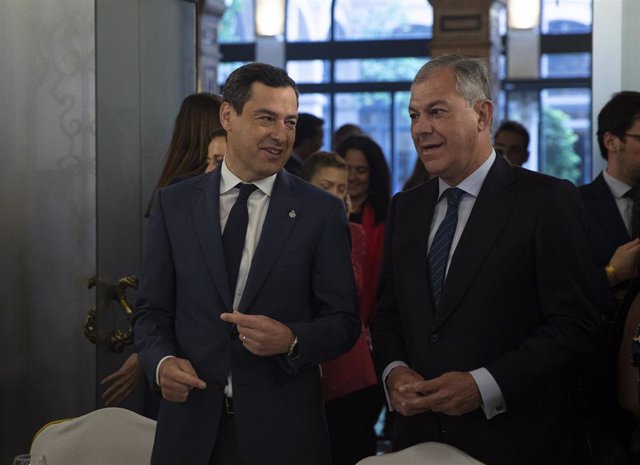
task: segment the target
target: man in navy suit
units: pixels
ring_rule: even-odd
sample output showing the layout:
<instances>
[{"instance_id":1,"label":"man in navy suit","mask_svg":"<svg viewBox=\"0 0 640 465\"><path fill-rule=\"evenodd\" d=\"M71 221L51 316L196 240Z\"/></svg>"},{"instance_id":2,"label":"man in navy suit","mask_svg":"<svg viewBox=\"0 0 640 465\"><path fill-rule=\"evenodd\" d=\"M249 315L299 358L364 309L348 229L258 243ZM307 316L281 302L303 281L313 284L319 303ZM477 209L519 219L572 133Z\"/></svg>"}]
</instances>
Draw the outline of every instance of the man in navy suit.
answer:
<instances>
[{"instance_id":1,"label":"man in navy suit","mask_svg":"<svg viewBox=\"0 0 640 465\"><path fill-rule=\"evenodd\" d=\"M571 183L516 167L495 154L490 141L493 108L486 66L483 60L447 55L433 59L421 68L412 84L409 112L413 140L421 160L434 179L395 196L390 207L376 319L373 326L374 357L392 408L397 411L393 448L398 449L429 440L449 443L488 464L573 464L572 421L573 376L582 363L587 361L601 332L592 290L593 275L583 215L577 190Z\"/></svg>"},{"instance_id":2,"label":"man in navy suit","mask_svg":"<svg viewBox=\"0 0 640 465\"><path fill-rule=\"evenodd\" d=\"M152 464L326 465L331 461L323 407L319 363L344 353L356 342L360 327L349 248L349 230L343 204L336 198L281 170L292 150L299 100L295 84L282 69L255 62L235 70L225 83L220 118L227 135L227 155L218 169L159 191L151 215L134 326L136 347L147 376L155 380L162 393ZM229 264L225 228L236 221L233 210L236 203L240 204L240 192L245 192L245 237L236 277Z\"/></svg>"},{"instance_id":3,"label":"man in navy suit","mask_svg":"<svg viewBox=\"0 0 640 465\"><path fill-rule=\"evenodd\" d=\"M632 91L625 91L615 94L599 112L597 137L602 157L607 161L607 167L593 182L579 188L586 210L593 255L598 277L598 285L603 302L602 309L605 318L609 321L613 319L616 308L631 280L639 276L638 262L640 251L640 241L637 236L633 237L632 214L633 206L632 189L636 186L640 186L640 92Z\"/></svg>"}]
</instances>

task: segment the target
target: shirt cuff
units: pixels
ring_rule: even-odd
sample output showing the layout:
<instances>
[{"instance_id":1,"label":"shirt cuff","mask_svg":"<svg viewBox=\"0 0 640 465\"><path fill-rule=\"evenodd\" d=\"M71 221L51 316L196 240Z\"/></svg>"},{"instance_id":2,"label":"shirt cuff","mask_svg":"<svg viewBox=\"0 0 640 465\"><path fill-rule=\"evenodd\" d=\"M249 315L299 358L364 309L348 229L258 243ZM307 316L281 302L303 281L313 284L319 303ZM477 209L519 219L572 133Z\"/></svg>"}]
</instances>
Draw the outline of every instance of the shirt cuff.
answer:
<instances>
[{"instance_id":1,"label":"shirt cuff","mask_svg":"<svg viewBox=\"0 0 640 465\"><path fill-rule=\"evenodd\" d=\"M167 359L171 358L175 358L175 356L171 355L169 355L162 358L157 365L155 372L155 382L156 386L160 387L159 380L159 370L162 363Z\"/></svg>"},{"instance_id":2,"label":"shirt cuff","mask_svg":"<svg viewBox=\"0 0 640 465\"><path fill-rule=\"evenodd\" d=\"M503 395L499 386L495 379L486 368L483 367L470 372L478 387L481 395L482 401L481 407L485 415L488 420L502 413L506 412L506 404Z\"/></svg>"},{"instance_id":3,"label":"shirt cuff","mask_svg":"<svg viewBox=\"0 0 640 465\"><path fill-rule=\"evenodd\" d=\"M394 411L391 404L386 384L386 379L392 369L399 366L408 367L406 363L399 361L394 361L387 365L387 367L383 370L382 377L382 382L383 388L389 411Z\"/></svg>"}]
</instances>

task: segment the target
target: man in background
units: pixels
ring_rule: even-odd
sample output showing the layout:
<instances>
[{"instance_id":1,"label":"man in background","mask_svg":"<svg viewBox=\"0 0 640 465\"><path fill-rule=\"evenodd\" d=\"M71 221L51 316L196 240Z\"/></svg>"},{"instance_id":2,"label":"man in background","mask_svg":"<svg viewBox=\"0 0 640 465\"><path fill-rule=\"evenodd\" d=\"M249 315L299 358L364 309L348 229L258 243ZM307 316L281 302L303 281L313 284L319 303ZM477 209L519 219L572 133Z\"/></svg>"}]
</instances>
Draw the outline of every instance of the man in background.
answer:
<instances>
[{"instance_id":1,"label":"man in background","mask_svg":"<svg viewBox=\"0 0 640 465\"><path fill-rule=\"evenodd\" d=\"M302 165L307 158L312 154L320 150L323 143L324 133L324 127L323 129L324 120L308 113L299 113L295 133L295 139L293 147L293 153L285 165L285 169L291 173L299 177L301 176Z\"/></svg>"},{"instance_id":2,"label":"man in background","mask_svg":"<svg viewBox=\"0 0 640 465\"><path fill-rule=\"evenodd\" d=\"M529 153L528 149L530 138L528 131L523 125L515 121L504 121L497 130L494 137L494 146L497 153L502 155L508 159L513 165L520 166L526 163L529 157Z\"/></svg>"}]
</instances>

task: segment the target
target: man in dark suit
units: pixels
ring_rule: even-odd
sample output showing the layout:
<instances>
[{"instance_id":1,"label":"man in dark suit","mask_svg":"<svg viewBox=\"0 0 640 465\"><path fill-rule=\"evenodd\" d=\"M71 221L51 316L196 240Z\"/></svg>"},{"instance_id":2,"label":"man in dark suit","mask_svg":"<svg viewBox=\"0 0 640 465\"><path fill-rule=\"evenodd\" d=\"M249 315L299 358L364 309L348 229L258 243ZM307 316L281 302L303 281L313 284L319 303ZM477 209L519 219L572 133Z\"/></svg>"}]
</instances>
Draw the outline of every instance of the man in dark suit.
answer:
<instances>
[{"instance_id":1,"label":"man in dark suit","mask_svg":"<svg viewBox=\"0 0 640 465\"><path fill-rule=\"evenodd\" d=\"M586 214L596 275L596 288L603 319L607 322L607 342L600 350L600 357L595 360L589 373L583 384L583 421L589 446L585 449L584 463L635 463L632 458L625 458L630 437L636 425L636 421L619 408L616 393L616 368L629 307L636 295L626 295L630 289L630 284L639 278L640 241L638 235L640 200L640 93L632 90L615 93L599 112L597 136L602 157L607 161L606 169L589 184L579 187ZM634 203L636 211L634 219Z\"/></svg>"},{"instance_id":2,"label":"man in dark suit","mask_svg":"<svg viewBox=\"0 0 640 465\"><path fill-rule=\"evenodd\" d=\"M151 215L134 326L136 347L148 378L155 379L163 397L159 412L152 464L287 465L331 463L318 364L346 352L356 342L360 327L349 249L349 231L343 204L336 198L281 170L291 151L297 116L297 93L294 82L280 69L254 62L231 73L225 85L220 116L229 141L224 162L214 172L196 177L159 191Z\"/></svg>"},{"instance_id":3,"label":"man in dark suit","mask_svg":"<svg viewBox=\"0 0 640 465\"><path fill-rule=\"evenodd\" d=\"M634 237L632 223L635 186L640 186L640 92L624 91L616 94L599 112L597 137L602 157L607 161L607 167L593 182L579 188L585 207L594 261L597 269L597 282L602 301L602 310L606 320L612 320L619 301L628 287L630 280L639 277L638 263L640 244L636 231Z\"/></svg>"},{"instance_id":4,"label":"man in dark suit","mask_svg":"<svg viewBox=\"0 0 640 465\"><path fill-rule=\"evenodd\" d=\"M422 161L434 180L394 196L387 222L387 232L376 319L373 330L374 359L381 374L391 407L398 412L393 446L395 450L425 441L440 441L450 444L490 464L572 464L571 417L572 375L591 352L600 330L592 292L592 270L578 192L570 183L515 167L496 155L489 142L493 109L486 66L482 60L446 55L429 61L418 73L412 85L409 111L413 141Z\"/></svg>"},{"instance_id":5,"label":"man in dark suit","mask_svg":"<svg viewBox=\"0 0 640 465\"><path fill-rule=\"evenodd\" d=\"M296 127L295 140L292 153L285 165L285 169L296 176L301 177L302 167L305 160L314 153L320 150L323 142L324 134L323 124L324 120L308 113L299 113Z\"/></svg>"}]
</instances>

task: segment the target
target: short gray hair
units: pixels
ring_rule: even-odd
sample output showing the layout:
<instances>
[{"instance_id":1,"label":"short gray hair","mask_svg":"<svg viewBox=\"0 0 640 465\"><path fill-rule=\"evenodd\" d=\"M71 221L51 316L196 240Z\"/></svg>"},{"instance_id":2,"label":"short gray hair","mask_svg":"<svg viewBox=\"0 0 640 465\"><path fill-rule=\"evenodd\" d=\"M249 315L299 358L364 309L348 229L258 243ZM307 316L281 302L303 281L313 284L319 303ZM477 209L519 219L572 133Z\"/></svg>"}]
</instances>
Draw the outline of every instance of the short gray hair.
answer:
<instances>
[{"instance_id":1,"label":"short gray hair","mask_svg":"<svg viewBox=\"0 0 640 465\"><path fill-rule=\"evenodd\" d=\"M455 54L445 54L429 61L421 67L415 77L412 85L417 84L427 79L432 71L438 69L447 68L452 69L456 77L456 89L461 96L465 99L469 106L475 105L478 101L491 100L491 91L486 60L479 58L475 58L467 57Z\"/></svg>"}]
</instances>

